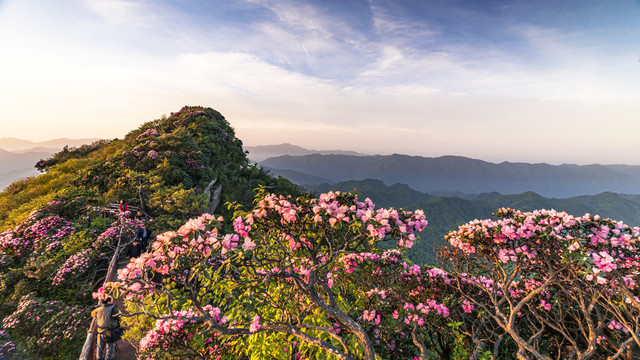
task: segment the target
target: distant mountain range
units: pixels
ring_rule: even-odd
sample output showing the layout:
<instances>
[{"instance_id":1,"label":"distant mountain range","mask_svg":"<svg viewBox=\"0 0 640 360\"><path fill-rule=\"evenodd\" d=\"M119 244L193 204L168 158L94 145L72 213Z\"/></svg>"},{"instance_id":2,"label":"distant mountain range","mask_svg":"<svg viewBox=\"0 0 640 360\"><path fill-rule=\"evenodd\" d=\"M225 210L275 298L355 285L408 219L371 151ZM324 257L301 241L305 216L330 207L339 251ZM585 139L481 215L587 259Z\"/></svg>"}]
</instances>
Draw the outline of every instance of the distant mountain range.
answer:
<instances>
[{"instance_id":1,"label":"distant mountain range","mask_svg":"<svg viewBox=\"0 0 640 360\"><path fill-rule=\"evenodd\" d=\"M94 138L76 139L61 138L39 142L10 137L2 137L0 140L0 149L12 152L24 153L25 152L43 152L52 153L60 151L65 146L73 147L91 143L99 139Z\"/></svg>"},{"instance_id":2,"label":"distant mountain range","mask_svg":"<svg viewBox=\"0 0 640 360\"><path fill-rule=\"evenodd\" d=\"M274 175L282 176L312 192L319 193L330 191L355 191L363 198L369 197L380 207L404 208L408 210L423 209L430 224L421 235L421 240L407 254L415 263L435 263L435 248L444 244L444 236L458 226L474 219L491 218L493 212L502 207L509 207L526 211L538 209L553 209L579 216L589 213L622 221L633 226L640 226L640 166L620 165L558 165L503 162L499 164L457 156L448 156L433 158L395 154L391 155L305 154L296 146L297 153L286 154L286 146L273 153L274 157L264 159L259 163Z\"/></svg>"},{"instance_id":3,"label":"distant mountain range","mask_svg":"<svg viewBox=\"0 0 640 360\"><path fill-rule=\"evenodd\" d=\"M33 166L41 159L49 157L52 153L50 152L34 152L16 153L7 151L0 149L0 191L12 182L18 179L31 176L37 175L38 171Z\"/></svg>"},{"instance_id":4,"label":"distant mountain range","mask_svg":"<svg viewBox=\"0 0 640 360\"><path fill-rule=\"evenodd\" d=\"M0 191L14 181L26 177L37 175L39 173L33 166L40 160L46 158L59 151L66 145L72 147L90 143L97 139L69 139L63 138L39 142L35 142L22 139L4 137L0 139Z\"/></svg>"},{"instance_id":5,"label":"distant mountain range","mask_svg":"<svg viewBox=\"0 0 640 360\"><path fill-rule=\"evenodd\" d=\"M283 176L298 184L333 183L350 180L377 179L388 185L399 183L405 184L418 191L430 193L457 192L472 194L495 192L506 194L516 194L531 191L547 197L565 198L582 195L593 195L608 191L617 193L640 194L640 166L618 165L572 165L568 164L558 165L502 162L498 164L459 156L446 156L434 158L396 154L390 155L363 155L359 156L338 154L327 155L313 154L298 156L285 155L265 159L259 163L263 166L269 168L272 174Z\"/></svg>"},{"instance_id":6,"label":"distant mountain range","mask_svg":"<svg viewBox=\"0 0 640 360\"><path fill-rule=\"evenodd\" d=\"M244 148L248 153L248 157L251 161L260 162L268 158L286 155L292 155L297 156L315 154L321 154L325 155L330 154L335 154L361 156L366 155L352 151L338 150L311 150L298 146L287 143L285 143L278 145L245 146Z\"/></svg>"},{"instance_id":7,"label":"distant mountain range","mask_svg":"<svg viewBox=\"0 0 640 360\"><path fill-rule=\"evenodd\" d=\"M435 259L434 248L444 244L444 236L450 231L455 230L458 226L474 219L492 218L492 213L503 206L526 211L541 209L553 209L581 217L586 213L594 214L622 221L632 226L640 226L640 195L623 195L607 192L595 195L586 195L562 199L545 198L533 192L527 192L519 194L505 195L497 193L484 193L476 195L468 195L464 198L449 196L437 196L417 191L404 184L385 185L381 180L368 179L357 181L348 181L331 184L305 185L307 190L317 193L323 193L329 191L356 191L362 199L370 197L378 207L393 207L408 210L423 209L430 225L421 233L421 239L409 252L409 256L415 263L433 263Z\"/></svg>"}]
</instances>

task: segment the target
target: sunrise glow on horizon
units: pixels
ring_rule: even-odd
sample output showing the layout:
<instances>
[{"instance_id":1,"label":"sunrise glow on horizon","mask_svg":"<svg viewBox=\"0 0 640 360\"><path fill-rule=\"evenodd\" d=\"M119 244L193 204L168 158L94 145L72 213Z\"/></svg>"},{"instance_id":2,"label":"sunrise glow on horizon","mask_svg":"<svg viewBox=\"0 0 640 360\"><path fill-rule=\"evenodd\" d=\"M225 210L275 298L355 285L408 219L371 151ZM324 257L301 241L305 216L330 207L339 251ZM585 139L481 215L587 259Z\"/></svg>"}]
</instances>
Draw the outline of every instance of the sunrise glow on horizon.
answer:
<instances>
[{"instance_id":1,"label":"sunrise glow on horizon","mask_svg":"<svg viewBox=\"0 0 640 360\"><path fill-rule=\"evenodd\" d=\"M426 156L459 155L496 162L507 161L590 164L595 163L640 165L640 61L640 1L410 1L277 0L201 1L65 0L53 2L30 0L0 0L0 136L38 141L56 138L120 138L142 124L190 105L211 107L223 114L246 146L289 143L316 150L340 149L372 154L397 153Z\"/></svg>"}]
</instances>

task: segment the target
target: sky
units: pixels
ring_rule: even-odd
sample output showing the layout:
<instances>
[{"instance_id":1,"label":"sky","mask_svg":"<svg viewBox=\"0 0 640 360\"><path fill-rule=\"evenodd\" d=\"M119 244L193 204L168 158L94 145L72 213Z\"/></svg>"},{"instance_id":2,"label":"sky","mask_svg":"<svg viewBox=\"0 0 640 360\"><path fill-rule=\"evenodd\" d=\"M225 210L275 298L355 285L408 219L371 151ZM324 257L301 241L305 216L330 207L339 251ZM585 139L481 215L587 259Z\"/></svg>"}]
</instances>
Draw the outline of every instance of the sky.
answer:
<instances>
[{"instance_id":1,"label":"sky","mask_svg":"<svg viewBox=\"0 0 640 360\"><path fill-rule=\"evenodd\" d=\"M41 141L56 138L120 138L142 124L179 110L184 105L207 106L222 113L246 146L289 143L317 150L342 149L371 154L404 154L426 156L459 155L495 162L640 164L640 0L619 1L567 0L506 1L458 0L173 0L0 0L0 136Z\"/></svg>"}]
</instances>

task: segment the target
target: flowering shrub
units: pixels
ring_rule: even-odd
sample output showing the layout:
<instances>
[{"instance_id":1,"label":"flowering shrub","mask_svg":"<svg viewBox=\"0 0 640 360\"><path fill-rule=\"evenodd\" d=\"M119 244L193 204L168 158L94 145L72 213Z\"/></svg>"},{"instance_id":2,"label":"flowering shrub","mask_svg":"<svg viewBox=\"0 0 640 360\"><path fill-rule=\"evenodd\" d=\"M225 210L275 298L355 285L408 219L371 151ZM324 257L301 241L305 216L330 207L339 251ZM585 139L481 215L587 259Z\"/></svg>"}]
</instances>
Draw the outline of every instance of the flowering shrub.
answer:
<instances>
[{"instance_id":1,"label":"flowering shrub","mask_svg":"<svg viewBox=\"0 0 640 360\"><path fill-rule=\"evenodd\" d=\"M81 308L69 306L60 301L43 301L28 294L21 299L16 311L2 321L3 328L11 333L12 337L17 340L19 344L35 355L52 356L75 353L79 353L87 330L87 318L90 312Z\"/></svg>"},{"instance_id":2,"label":"flowering shrub","mask_svg":"<svg viewBox=\"0 0 640 360\"><path fill-rule=\"evenodd\" d=\"M198 162L198 157L199 157L196 151L193 151L186 153L182 151L178 153L180 157L182 162L182 168L186 170L199 170L205 167Z\"/></svg>"},{"instance_id":3,"label":"flowering shrub","mask_svg":"<svg viewBox=\"0 0 640 360\"><path fill-rule=\"evenodd\" d=\"M57 270L56 274L52 280L52 285L59 285L62 281L71 276L83 273L89 266L89 261L93 252L93 249L89 248L73 255L67 259L63 265Z\"/></svg>"},{"instance_id":4,"label":"flowering shrub","mask_svg":"<svg viewBox=\"0 0 640 360\"><path fill-rule=\"evenodd\" d=\"M328 193L316 198L290 198L261 194L253 211L238 214L233 223L233 233L221 234L221 219L206 215L188 221L179 230L159 235L150 252L132 260L119 274L120 283L111 283L97 293L124 294L127 301L138 306L140 313L157 319L155 327L144 338L144 347L149 356L162 349L167 352L166 343L175 339L166 332L175 328L171 335L181 336L183 328L199 325L200 333L205 329L220 336L235 336L235 351L261 351L276 357L282 357L283 348L274 349L254 340L264 332L286 334L289 340L307 344L301 348L302 355L320 348L337 357L350 358L357 353L371 360L374 356L373 344L361 323L376 321L378 313L358 313L356 320L347 314L350 306L339 293L350 286L349 296L358 296L362 290L354 287L347 277L341 275L342 259L351 255L376 252L374 245L381 240L393 241L401 247L411 247L415 239L415 233L423 229L427 223L421 211L414 213L374 208L372 201L361 202L352 194ZM445 306L432 301L406 312L411 324L420 322L416 312L433 311L443 316L447 311ZM187 353L198 351L197 342L186 336L172 351ZM211 259L222 259L222 264L216 268L211 265ZM212 340L210 350L213 355L218 344ZM164 302L167 296L181 301Z\"/></svg>"},{"instance_id":5,"label":"flowering shrub","mask_svg":"<svg viewBox=\"0 0 640 360\"><path fill-rule=\"evenodd\" d=\"M20 237L16 236L13 230L8 230L0 233L0 251L8 255L20 256L31 248L32 248L32 243L30 240Z\"/></svg>"},{"instance_id":6,"label":"flowering shrub","mask_svg":"<svg viewBox=\"0 0 640 360\"><path fill-rule=\"evenodd\" d=\"M67 259L57 270L51 281L52 285L58 286L64 281L78 275L84 274L90 268L90 264L99 258L103 253L104 248L117 243L117 239L121 232L127 232L131 235L135 234L135 230L140 226L140 221L124 217L120 221L120 226L111 226L98 236L91 246L74 254Z\"/></svg>"},{"instance_id":7,"label":"flowering shrub","mask_svg":"<svg viewBox=\"0 0 640 360\"><path fill-rule=\"evenodd\" d=\"M140 341L140 350L152 353L156 351L163 352L169 352L173 349L182 347L186 343L194 342L203 344L201 348L194 348L193 352L198 354L203 357L215 355L220 352L221 344L212 339L218 338L215 333L206 330L198 320L198 314L191 309L173 312L173 318L161 319L156 320L154 328L147 333ZM222 325L226 324L227 320L226 316L220 317L220 309L208 305L202 308L218 325Z\"/></svg>"},{"instance_id":8,"label":"flowering shrub","mask_svg":"<svg viewBox=\"0 0 640 360\"><path fill-rule=\"evenodd\" d=\"M147 157L148 157L153 160L157 159L161 156L156 152L157 151L151 150L147 153Z\"/></svg>"},{"instance_id":9,"label":"flowering shrub","mask_svg":"<svg viewBox=\"0 0 640 360\"><path fill-rule=\"evenodd\" d=\"M154 136L158 136L159 134L158 130L152 128L150 129L149 129L137 136L136 140L140 140L146 137Z\"/></svg>"},{"instance_id":10,"label":"flowering shrub","mask_svg":"<svg viewBox=\"0 0 640 360\"><path fill-rule=\"evenodd\" d=\"M561 358L589 359L595 356L608 356L612 359L620 357L631 343L640 344L640 330L637 320L640 313L639 290L638 284L640 256L637 227L631 228L620 222L589 215L574 217L563 212L547 211L522 212L509 209L502 209L496 214L500 220L477 220L466 224L446 237L454 248L441 252L450 273L457 273L455 285L464 299L467 311L479 310L487 316L482 335L494 344L494 354L498 353L503 337L489 334L496 326L518 346L518 358L526 359L529 355L541 359L546 359L545 353ZM474 291L461 291L463 287L471 287Z\"/></svg>"},{"instance_id":11,"label":"flowering shrub","mask_svg":"<svg viewBox=\"0 0 640 360\"><path fill-rule=\"evenodd\" d=\"M143 150L141 145L137 145L130 151L138 158L139 158L145 154L145 152Z\"/></svg>"},{"instance_id":12,"label":"flowering shrub","mask_svg":"<svg viewBox=\"0 0 640 360\"><path fill-rule=\"evenodd\" d=\"M0 330L0 359L10 359L15 352L16 348L14 343L8 339L7 335L5 330Z\"/></svg>"},{"instance_id":13,"label":"flowering shrub","mask_svg":"<svg viewBox=\"0 0 640 360\"><path fill-rule=\"evenodd\" d=\"M21 257L28 253L31 257L35 257L41 252L47 253L61 245L61 241L76 230L72 223L59 216L54 215L41 218L41 212L34 211L28 218L15 228L0 233L0 252L13 256Z\"/></svg>"},{"instance_id":14,"label":"flowering shrub","mask_svg":"<svg viewBox=\"0 0 640 360\"><path fill-rule=\"evenodd\" d=\"M365 296L360 297L358 302L353 302L352 317L357 317L369 334L377 354L387 359L419 357L423 359L430 358L439 359L446 358L452 351L452 341L453 335L447 326L451 312L450 308L458 306L457 297L449 286L451 280L446 272L440 269L426 266L411 265L403 260L403 255L397 250L390 250L380 254L365 253L348 255L340 259L344 270L339 276L344 276L356 287L362 288ZM342 331L338 326L335 331Z\"/></svg>"},{"instance_id":15,"label":"flowering shrub","mask_svg":"<svg viewBox=\"0 0 640 360\"><path fill-rule=\"evenodd\" d=\"M139 226L138 222L130 219L126 219L123 225L119 226L111 226L101 233L92 244L91 247L95 250L99 251L108 246L112 245L117 242L117 239L121 230L125 231L129 228L130 232L133 228Z\"/></svg>"}]
</instances>

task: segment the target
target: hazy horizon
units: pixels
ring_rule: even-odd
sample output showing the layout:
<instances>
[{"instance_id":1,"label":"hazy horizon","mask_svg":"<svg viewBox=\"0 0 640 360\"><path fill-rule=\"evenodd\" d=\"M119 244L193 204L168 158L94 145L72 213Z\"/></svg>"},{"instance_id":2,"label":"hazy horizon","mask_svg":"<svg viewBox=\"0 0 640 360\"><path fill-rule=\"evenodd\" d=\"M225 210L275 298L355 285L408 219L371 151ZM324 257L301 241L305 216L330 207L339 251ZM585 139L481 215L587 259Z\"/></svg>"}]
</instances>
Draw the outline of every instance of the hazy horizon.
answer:
<instances>
[{"instance_id":1,"label":"hazy horizon","mask_svg":"<svg viewBox=\"0 0 640 360\"><path fill-rule=\"evenodd\" d=\"M465 157L484 161L494 163L508 162L517 163L529 163L534 164L543 163L551 165L593 165L597 164L602 165L617 165L640 166L640 163L586 163L582 164L576 163L570 163L536 162L497 160L493 160L461 154L446 154L435 156L430 156L422 154L409 154L396 152L388 153L369 153L359 152L351 149L333 148L309 148L299 144L291 143L269 144L260 144L254 145L243 143L243 148L251 147L272 146L291 145L303 148L310 151L328 152L332 151L341 152L353 152L368 156L382 156L398 154L399 155L403 155L425 157L431 157L433 158L446 156ZM73 141L86 140L84 139L59 138L36 141L22 138L6 137L0 137L0 150L3 150L11 152L23 152L30 149L26 148L17 150L9 150L2 147L1 140L9 138L19 140L25 140L33 142L37 144L44 142L64 139ZM118 137L113 139L121 139L125 136ZM98 140L101 138L93 138Z\"/></svg>"},{"instance_id":2,"label":"hazy horizon","mask_svg":"<svg viewBox=\"0 0 640 360\"><path fill-rule=\"evenodd\" d=\"M179 110L184 105L210 106L223 114L246 146L292 143L308 149L327 150L341 149L372 154L403 154L430 157L456 155L496 162L502 161L557 164L637 164L640 104L640 49L636 45L640 37L640 1L473 1L328 1L260 0L210 1L64 0L52 3L29 0L0 0L0 45L7 56L0 57L0 137L17 137L39 141L56 138L120 138L142 124Z\"/></svg>"}]
</instances>

